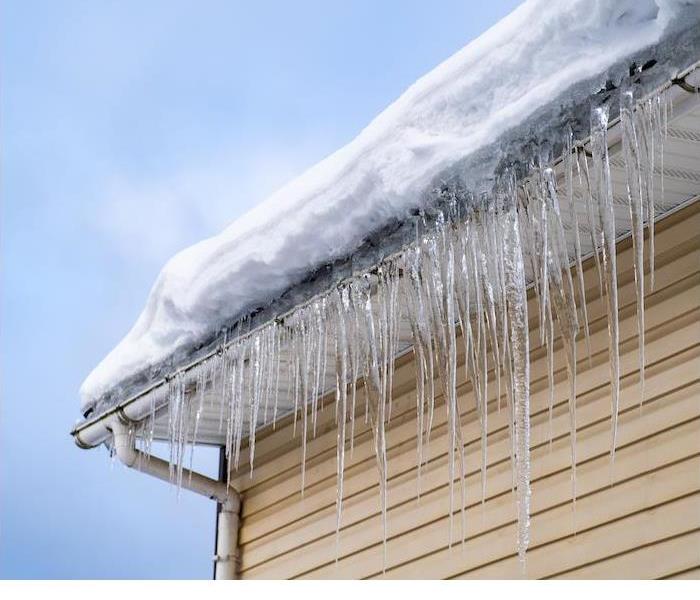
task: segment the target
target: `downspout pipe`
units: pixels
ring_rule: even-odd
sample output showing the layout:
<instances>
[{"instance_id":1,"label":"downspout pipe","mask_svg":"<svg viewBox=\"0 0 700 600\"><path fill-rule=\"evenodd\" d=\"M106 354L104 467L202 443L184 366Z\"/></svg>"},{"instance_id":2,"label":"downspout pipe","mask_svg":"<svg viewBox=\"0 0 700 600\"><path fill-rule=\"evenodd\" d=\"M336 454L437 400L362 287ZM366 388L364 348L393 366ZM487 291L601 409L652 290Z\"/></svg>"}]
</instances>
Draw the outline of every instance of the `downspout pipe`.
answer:
<instances>
[{"instance_id":1,"label":"downspout pipe","mask_svg":"<svg viewBox=\"0 0 700 600\"><path fill-rule=\"evenodd\" d=\"M237 495L229 501L219 505L217 520L216 553L213 558L214 562L214 580L234 580L239 578L240 558L238 543L238 534L240 522L240 501Z\"/></svg>"},{"instance_id":2,"label":"downspout pipe","mask_svg":"<svg viewBox=\"0 0 700 600\"><path fill-rule=\"evenodd\" d=\"M217 522L217 537L214 575L214 579L238 579L239 558L238 541L241 501L239 493L225 482L210 478L194 471L183 468L181 486L189 490L218 502L219 506L219 514ZM131 428L131 423L114 416L110 421L109 427L111 431L114 451L117 457L124 465L167 482L171 482L171 466L167 461L139 450L135 447L135 440Z\"/></svg>"}]
</instances>

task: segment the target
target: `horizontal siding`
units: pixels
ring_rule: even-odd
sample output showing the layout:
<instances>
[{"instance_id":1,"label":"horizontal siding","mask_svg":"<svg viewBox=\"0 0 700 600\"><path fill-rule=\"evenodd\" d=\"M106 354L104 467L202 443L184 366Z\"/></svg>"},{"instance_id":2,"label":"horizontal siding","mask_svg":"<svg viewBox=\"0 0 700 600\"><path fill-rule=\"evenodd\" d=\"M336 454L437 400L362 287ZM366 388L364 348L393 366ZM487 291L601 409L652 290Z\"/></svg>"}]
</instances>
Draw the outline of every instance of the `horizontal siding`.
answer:
<instances>
[{"instance_id":1,"label":"horizontal siding","mask_svg":"<svg viewBox=\"0 0 700 600\"><path fill-rule=\"evenodd\" d=\"M607 325L594 264L588 260L584 270L588 301L591 353L589 361L583 339L578 344L577 418L577 501L572 503L566 373L563 354L555 347L554 411L550 429L548 414L549 393L544 349L534 344L539 338L534 317L531 321L532 523L527 577L697 577L700 566L700 234L700 203L695 203L657 225L656 286L646 297L646 397L640 409L634 280L629 241L619 244L621 386L618 449L613 466L610 462L610 400ZM422 473L420 502L416 497L416 436L413 358L406 356L397 361L392 419L388 431L389 499L386 573L382 572L383 550L377 474L371 433L358 413L353 453L347 455L344 508L336 561L336 433L331 406L321 416L316 437L307 443L306 490L300 495L300 441L290 417L257 437L255 476L233 474L235 483L243 492L243 511L240 535L243 578L472 578L521 577L522 572L515 553L516 527L506 410L499 411L495 381L490 381L488 465L486 496L482 503L480 475L480 432L470 384L462 381L458 388L466 455L465 471L467 484L466 543L449 546L449 494L446 417L443 399L438 396L429 460ZM459 519L457 514L454 534L459 537ZM530 299L530 316L537 314Z\"/></svg>"},{"instance_id":2,"label":"horizontal siding","mask_svg":"<svg viewBox=\"0 0 700 600\"><path fill-rule=\"evenodd\" d=\"M663 579L682 580L695 580L700 579L700 567L693 567L664 576ZM696 543L700 545L700 539Z\"/></svg>"}]
</instances>

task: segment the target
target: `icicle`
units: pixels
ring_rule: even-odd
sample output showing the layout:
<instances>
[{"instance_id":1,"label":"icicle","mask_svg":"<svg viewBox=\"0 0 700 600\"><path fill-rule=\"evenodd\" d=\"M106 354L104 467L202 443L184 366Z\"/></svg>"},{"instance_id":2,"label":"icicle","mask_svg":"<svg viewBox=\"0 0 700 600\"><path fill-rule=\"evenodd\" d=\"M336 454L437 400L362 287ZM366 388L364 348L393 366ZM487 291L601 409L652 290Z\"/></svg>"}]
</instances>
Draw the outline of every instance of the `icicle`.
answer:
<instances>
[{"instance_id":1,"label":"icicle","mask_svg":"<svg viewBox=\"0 0 700 600\"><path fill-rule=\"evenodd\" d=\"M640 176L640 193L643 199L643 208L647 222L649 249L649 269L650 289L654 289L654 257L655 251L654 244L655 212L653 189L654 147L654 130L652 101L651 97L637 107L636 118L635 114L631 114L632 120L637 122L639 126L634 128L636 135L630 142L634 142L636 146ZM629 109L634 109L631 93L628 99L623 93L622 101L630 103Z\"/></svg>"},{"instance_id":2,"label":"icicle","mask_svg":"<svg viewBox=\"0 0 700 600\"><path fill-rule=\"evenodd\" d=\"M368 397L372 396L368 404L374 437L375 453L379 475L381 513L382 517L383 552L383 568L386 569L387 521L387 464L385 426L386 410L385 397L382 393L383 386L380 375L380 356L377 343L377 329L372 304L370 275L366 275L357 287L357 299L361 304L364 317L365 338L367 345L367 357L365 369L365 387Z\"/></svg>"},{"instance_id":3,"label":"icicle","mask_svg":"<svg viewBox=\"0 0 700 600\"><path fill-rule=\"evenodd\" d=\"M202 369L200 368L196 375L195 394L198 400L195 416L195 421L193 434L191 442L190 461L189 460L190 471L188 480L191 484L193 465L194 449L197 443L199 426L202 412L204 399L205 377ZM146 452L150 454L150 450Z\"/></svg>"},{"instance_id":4,"label":"icicle","mask_svg":"<svg viewBox=\"0 0 700 600\"><path fill-rule=\"evenodd\" d=\"M252 362L252 380L253 392L251 396L249 426L249 455L250 477L253 477L255 446L255 434L256 430L258 413L261 402L262 376L264 366L263 359L261 352L261 335L255 335L253 341L252 354L251 358Z\"/></svg>"},{"instance_id":5,"label":"icicle","mask_svg":"<svg viewBox=\"0 0 700 600\"><path fill-rule=\"evenodd\" d=\"M312 404L313 426L313 435L316 436L317 424L317 407L319 395L323 392L322 388L325 380L325 365L323 364L325 352L325 341L326 301L323 297L321 300L315 303L313 307L316 331L317 335L316 344L316 352L314 370L315 374L314 379L314 386L311 400Z\"/></svg>"},{"instance_id":6,"label":"icicle","mask_svg":"<svg viewBox=\"0 0 700 600\"><path fill-rule=\"evenodd\" d=\"M633 113L634 105L632 91L626 91L621 94L621 103L620 112L622 131L622 151L625 164L627 196L630 208L634 259L634 273L636 293L637 326L638 330L638 346L640 381L640 405L644 397L644 368L645 364L644 353L644 238L643 234L644 188L642 181L643 177L637 130Z\"/></svg>"},{"instance_id":7,"label":"icicle","mask_svg":"<svg viewBox=\"0 0 700 600\"><path fill-rule=\"evenodd\" d=\"M244 425L244 403L246 384L246 378L250 376L250 367L248 353L248 346L245 342L239 344L233 348L233 355L236 359L236 366L237 378L231 381L231 388L232 392L231 399L232 411L234 414L234 429L235 439L233 448L234 456L234 467L238 470Z\"/></svg>"},{"instance_id":8,"label":"icicle","mask_svg":"<svg viewBox=\"0 0 700 600\"><path fill-rule=\"evenodd\" d=\"M222 432L224 421L224 410L226 405L225 396L226 380L227 376L226 369L226 361L223 357L220 361L220 388L221 392L220 397L219 429L220 434Z\"/></svg>"},{"instance_id":9,"label":"icicle","mask_svg":"<svg viewBox=\"0 0 700 600\"><path fill-rule=\"evenodd\" d=\"M275 368L275 370L274 404L272 422L273 430L276 429L276 425L279 399L280 381L280 372L282 360L282 348L287 344L282 344L285 340L284 329L281 325L277 324L275 328L275 332L277 352L277 358Z\"/></svg>"},{"instance_id":10,"label":"icicle","mask_svg":"<svg viewBox=\"0 0 700 600\"><path fill-rule=\"evenodd\" d=\"M244 412L246 404L243 400L246 396L246 380L249 370L246 363L246 343L243 341L228 348L224 356L230 361L232 375L228 384L229 392L229 411L226 444L227 461L236 471L240 466L241 441L243 436L244 420Z\"/></svg>"},{"instance_id":11,"label":"icicle","mask_svg":"<svg viewBox=\"0 0 700 600\"><path fill-rule=\"evenodd\" d=\"M275 345L276 339L276 324L274 321L270 326L263 330L265 345L264 357L266 358L266 367L264 373L264 389L263 426L267 425L269 416L269 405L272 393L272 389L274 377L274 370L273 366L276 362L276 354L277 350Z\"/></svg>"},{"instance_id":12,"label":"icicle","mask_svg":"<svg viewBox=\"0 0 700 600\"><path fill-rule=\"evenodd\" d=\"M546 319L545 323L546 331L545 345L546 349L547 361L548 395L548 429L550 450L551 450L553 439L553 430L552 426L553 420L554 394L554 353L553 349L554 343L554 323L551 310L551 305L547 304Z\"/></svg>"},{"instance_id":13,"label":"icicle","mask_svg":"<svg viewBox=\"0 0 700 600\"><path fill-rule=\"evenodd\" d=\"M180 493L182 481L182 471L184 462L185 446L187 436L188 410L188 404L185 392L185 380L182 372L178 371L172 379L170 383L169 421L170 439L170 480L175 482L178 498Z\"/></svg>"},{"instance_id":14,"label":"icicle","mask_svg":"<svg viewBox=\"0 0 700 600\"><path fill-rule=\"evenodd\" d=\"M572 462L572 495L575 503L576 493L576 338L579 330L573 280L571 274L563 225L554 175L552 169L545 169L543 174L548 198L551 205L550 215L552 223L551 230L552 247L546 258L551 262L549 271L550 275L551 303L554 307L565 351L568 378L570 386L569 407L571 435L570 439Z\"/></svg>"},{"instance_id":15,"label":"icicle","mask_svg":"<svg viewBox=\"0 0 700 600\"><path fill-rule=\"evenodd\" d=\"M462 225L461 231L459 251L459 277L457 280L457 287L456 291L457 295L460 327L462 333L465 351L465 381L470 380L470 367L473 363L473 348L471 318L471 276L469 272L469 242L471 234L471 217L469 220Z\"/></svg>"},{"instance_id":16,"label":"icicle","mask_svg":"<svg viewBox=\"0 0 700 600\"><path fill-rule=\"evenodd\" d=\"M424 431L424 442L423 463L428 462L430 453L430 437L434 418L435 396L435 376L434 371L435 361L432 337L432 313L429 307L430 303L429 285L427 275L424 271L424 244L428 239L424 236L418 236L416 248L416 256L414 261L415 269L413 279L415 295L417 332L426 358L427 370L426 379L427 385L426 389L427 399L427 420Z\"/></svg>"},{"instance_id":17,"label":"icicle","mask_svg":"<svg viewBox=\"0 0 700 600\"><path fill-rule=\"evenodd\" d=\"M378 268L377 285L377 309L378 314L377 319L377 338L380 379L380 391L382 404L385 406L387 421L388 419L389 407L388 407L390 392L388 388L388 382L389 362L394 358L389 356L389 328L387 288L387 276L386 269L389 268L385 265Z\"/></svg>"},{"instance_id":18,"label":"icicle","mask_svg":"<svg viewBox=\"0 0 700 600\"><path fill-rule=\"evenodd\" d=\"M571 227L574 233L575 264L577 276L579 303L584 330L585 341L588 359L590 365L591 357L590 336L588 320L585 286L582 262L582 256L578 217L574 201L574 192L573 194L574 180L573 169L576 158L574 153L573 138L573 134L570 129L567 131L565 165L565 182L566 196L569 209Z\"/></svg>"},{"instance_id":19,"label":"icicle","mask_svg":"<svg viewBox=\"0 0 700 600\"><path fill-rule=\"evenodd\" d=\"M145 440L145 451L150 456L155 433L156 411L156 399L159 395L158 392L152 392L150 400L150 409L149 413L147 434Z\"/></svg>"},{"instance_id":20,"label":"icicle","mask_svg":"<svg viewBox=\"0 0 700 600\"><path fill-rule=\"evenodd\" d=\"M583 162L584 168L583 170L585 186L585 191L584 195L589 224L591 243L597 270L599 287L599 295L602 301L604 295L603 272L600 257L600 243L598 239L598 233L594 211L595 202L593 197L594 191L594 185L592 181L589 167L588 158L585 150L577 151L577 168L579 172L579 177L581 180L581 175L580 162Z\"/></svg>"},{"instance_id":21,"label":"icicle","mask_svg":"<svg viewBox=\"0 0 700 600\"><path fill-rule=\"evenodd\" d=\"M307 402L310 390L309 383L311 377L309 372L311 359L313 355L313 348L309 338L308 312L304 311L300 324L301 350L300 376L301 382L301 392L300 403L302 414L302 456L301 479L301 494L304 495L306 479L306 467L307 447L309 428L309 408Z\"/></svg>"},{"instance_id":22,"label":"icicle","mask_svg":"<svg viewBox=\"0 0 700 600\"><path fill-rule=\"evenodd\" d=\"M484 277L478 261L477 236L473 235L470 246L473 270L476 281L475 291L476 309L476 321L477 331L475 351L475 362L473 372L474 377L473 381L480 422L481 434L481 479L482 503L485 498L487 446L488 391L487 387L488 369L487 362L485 312L483 296L483 289ZM476 227L481 227L482 223L478 223Z\"/></svg>"},{"instance_id":23,"label":"icicle","mask_svg":"<svg viewBox=\"0 0 700 600\"><path fill-rule=\"evenodd\" d=\"M457 349L456 328L457 312L455 306L455 253L453 243L451 224L447 223L443 231L443 250L446 255L445 301L447 348L446 375L446 400L448 404L449 423L451 439L450 452L454 462L454 453L458 454L459 466L461 529L461 540L465 540L465 505L466 501L464 475L465 470L460 415L457 399Z\"/></svg>"},{"instance_id":24,"label":"icicle","mask_svg":"<svg viewBox=\"0 0 700 600\"><path fill-rule=\"evenodd\" d=\"M236 363L236 352L238 344L230 346L220 357L219 360L230 360L232 376L229 384L229 392L227 406L228 411L226 423L225 442L224 449L226 461L229 467L236 468L234 442L237 415L235 411L237 407L236 398L237 381L241 376ZM221 385L224 386L225 382L221 380ZM231 468L229 468L229 481L230 477ZM222 396L226 393L222 390Z\"/></svg>"},{"instance_id":25,"label":"icicle","mask_svg":"<svg viewBox=\"0 0 700 600\"><path fill-rule=\"evenodd\" d=\"M348 319L348 324L351 328L352 342L349 347L351 367L351 404L350 417L351 421L350 440L350 453L352 458L354 451L355 425L357 390L357 382L361 376L360 371L361 338L358 329L358 319L354 304L352 300L351 292L349 290L344 302L346 302L345 309Z\"/></svg>"},{"instance_id":26,"label":"icicle","mask_svg":"<svg viewBox=\"0 0 700 600\"><path fill-rule=\"evenodd\" d=\"M417 497L420 498L421 490L421 473L424 462L423 451L424 438L426 425L425 423L426 385L427 371L425 342L420 331L421 307L417 297L420 292L419 269L417 264L418 258L418 251L408 252L403 266L403 270L407 273L403 287L406 312L413 338L413 349L416 366L416 400L417 472Z\"/></svg>"},{"instance_id":27,"label":"icicle","mask_svg":"<svg viewBox=\"0 0 700 600\"><path fill-rule=\"evenodd\" d=\"M603 260L609 336L609 350L611 383L612 427L611 460L614 460L617 437L617 429L619 398L619 378L620 374L619 355L619 332L617 276L615 238L615 224L607 142L608 109L606 105L593 109L591 121L591 140L593 159L593 170L596 177L595 187L602 237Z\"/></svg>"},{"instance_id":28,"label":"icicle","mask_svg":"<svg viewBox=\"0 0 700 600\"><path fill-rule=\"evenodd\" d=\"M346 317L348 313L349 301L347 289L343 289L334 300L337 311L337 344L338 350L336 354L336 396L339 407L339 414L337 432L337 494L336 505L337 509L336 528L336 562L338 559L339 539L342 514L343 488L343 481L345 458L345 439L347 404L347 388L348 366L347 339Z\"/></svg>"},{"instance_id":29,"label":"icicle","mask_svg":"<svg viewBox=\"0 0 700 600\"><path fill-rule=\"evenodd\" d=\"M547 319L546 315L549 304L549 262L546 258L549 248L549 233L547 209L546 196L542 190L537 190L539 194L539 202L536 222L538 226L540 243L539 253L541 269L540 274L540 283L541 287L540 296L540 323L546 323ZM549 318L551 322L551 310Z\"/></svg>"},{"instance_id":30,"label":"icicle","mask_svg":"<svg viewBox=\"0 0 700 600\"><path fill-rule=\"evenodd\" d=\"M493 309L493 292L489 280L489 276L482 251L481 278L481 287L485 302L483 316L480 316L480 328L482 332L481 349L481 367L480 378L483 383L481 398L481 412L480 416L481 424L481 500L483 505L486 497L486 480L488 439L488 405L487 384L488 378L487 333L495 356L499 352L493 347L497 343L495 329L495 313Z\"/></svg>"},{"instance_id":31,"label":"icicle","mask_svg":"<svg viewBox=\"0 0 700 600\"><path fill-rule=\"evenodd\" d=\"M515 410L515 423L517 478L518 527L517 544L519 560L524 564L526 551L529 544L530 510L530 448L529 363L529 340L527 310L527 301L522 248L520 240L518 219L515 204L505 212L503 217L506 221L504 250L505 294L508 307L508 318L510 329L510 343L513 377L513 402Z\"/></svg>"},{"instance_id":32,"label":"icicle","mask_svg":"<svg viewBox=\"0 0 700 600\"><path fill-rule=\"evenodd\" d=\"M508 433L510 442L509 446L511 471L511 492L515 493L517 485L517 480L516 476L517 470L517 451L516 446L515 423L516 410L515 405L515 389L510 348L511 344L510 338L508 336L506 345L504 349L504 363L507 382L506 390L508 399Z\"/></svg>"}]
</instances>

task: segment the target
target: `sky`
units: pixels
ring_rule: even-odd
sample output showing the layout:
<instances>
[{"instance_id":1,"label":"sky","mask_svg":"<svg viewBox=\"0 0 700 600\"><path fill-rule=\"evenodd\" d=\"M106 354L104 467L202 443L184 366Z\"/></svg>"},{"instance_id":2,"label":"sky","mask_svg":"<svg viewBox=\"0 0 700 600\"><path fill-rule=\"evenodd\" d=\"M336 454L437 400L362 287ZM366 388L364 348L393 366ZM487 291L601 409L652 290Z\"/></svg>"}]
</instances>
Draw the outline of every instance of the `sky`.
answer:
<instances>
[{"instance_id":1,"label":"sky","mask_svg":"<svg viewBox=\"0 0 700 600\"><path fill-rule=\"evenodd\" d=\"M512 11L519 1L412 0L189 1L63 1L5 0L0 7L0 578L211 578L216 506L211 501L188 493L112 462L104 447L85 452L75 446L68 432L79 417L78 387L92 368L124 336L138 316L161 266L176 252L219 231L274 190L350 140L418 78ZM197 451L195 464L203 473L216 474L218 455L212 448Z\"/></svg>"}]
</instances>

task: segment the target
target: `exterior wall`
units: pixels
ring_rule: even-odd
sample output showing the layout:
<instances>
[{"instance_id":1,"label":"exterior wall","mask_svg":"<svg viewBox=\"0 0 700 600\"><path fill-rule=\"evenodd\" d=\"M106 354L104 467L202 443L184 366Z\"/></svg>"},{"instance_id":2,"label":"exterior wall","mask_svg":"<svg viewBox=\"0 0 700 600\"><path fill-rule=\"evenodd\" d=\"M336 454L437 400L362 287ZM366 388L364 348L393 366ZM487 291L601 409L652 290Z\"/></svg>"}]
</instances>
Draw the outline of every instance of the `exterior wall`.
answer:
<instances>
[{"instance_id":1,"label":"exterior wall","mask_svg":"<svg viewBox=\"0 0 700 600\"><path fill-rule=\"evenodd\" d=\"M629 240L619 244L621 387L618 444L614 466L610 460L610 400L606 318L599 294L595 265L589 260L585 267L592 356L589 364L583 338L578 345L578 493L575 512L572 504L566 370L560 347L555 348L553 439L549 442L547 368L534 317L531 321L532 489L532 524L526 576L534 578L619 578L700 577L700 201L658 223L656 242L656 288L646 297L646 400L640 409L634 284ZM430 462L423 470L421 500L416 499L415 389L412 356L398 360L392 418L388 434L389 488L387 567L384 576L381 517L372 436L362 418L358 418L354 448L346 457L345 498L336 564L336 430L330 402L307 449L306 491L300 496L300 429L293 440L290 420L257 438L255 478L244 472L234 478L244 495L240 537L242 578L514 578L522 576L516 555L515 503L512 488L506 410L499 411L491 381L486 501L481 504L479 426L470 385L462 382L459 389L467 457L467 542L448 547L448 486L444 403L439 397L430 447ZM459 514L455 517L455 538L459 537ZM459 506L457 484L455 506Z\"/></svg>"}]
</instances>

